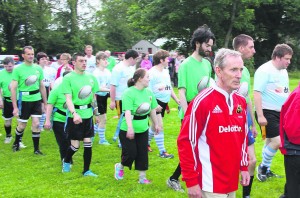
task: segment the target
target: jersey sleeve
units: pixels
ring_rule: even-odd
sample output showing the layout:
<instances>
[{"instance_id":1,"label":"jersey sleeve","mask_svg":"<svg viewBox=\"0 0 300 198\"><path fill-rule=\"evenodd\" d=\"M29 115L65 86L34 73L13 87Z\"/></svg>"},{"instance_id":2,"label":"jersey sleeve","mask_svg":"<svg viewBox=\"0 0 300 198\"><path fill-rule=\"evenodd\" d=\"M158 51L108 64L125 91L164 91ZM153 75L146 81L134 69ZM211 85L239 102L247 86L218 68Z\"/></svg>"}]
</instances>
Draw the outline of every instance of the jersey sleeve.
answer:
<instances>
[{"instance_id":1,"label":"jersey sleeve","mask_svg":"<svg viewBox=\"0 0 300 198\"><path fill-rule=\"evenodd\" d=\"M178 88L186 88L187 84L187 83L186 80L187 82L186 76L187 78L186 73L186 64L183 63L180 67L178 73Z\"/></svg>"},{"instance_id":2,"label":"jersey sleeve","mask_svg":"<svg viewBox=\"0 0 300 198\"><path fill-rule=\"evenodd\" d=\"M177 142L178 150L183 181L185 181L187 187L191 187L198 184L199 171L198 170L200 161L198 160L197 156L199 156L198 147L198 141L202 133L203 129L205 125L205 120L203 119L208 119L208 114L205 114L205 110L202 110L205 108L201 102L198 106L195 101L195 99L188 107L187 111L185 115Z\"/></svg>"},{"instance_id":3,"label":"jersey sleeve","mask_svg":"<svg viewBox=\"0 0 300 198\"><path fill-rule=\"evenodd\" d=\"M58 89L57 88L52 90L51 91L49 94L48 100L48 104L50 104L55 105L57 100L57 91Z\"/></svg>"},{"instance_id":4,"label":"jersey sleeve","mask_svg":"<svg viewBox=\"0 0 300 198\"><path fill-rule=\"evenodd\" d=\"M126 90L126 93L125 91L122 97L122 109L123 111L130 110L132 112L134 109L134 97L138 97L139 96L134 96L131 94L130 94L129 90Z\"/></svg>"},{"instance_id":5,"label":"jersey sleeve","mask_svg":"<svg viewBox=\"0 0 300 198\"><path fill-rule=\"evenodd\" d=\"M62 93L65 94L72 94L72 91L70 81L69 79L71 79L68 77L72 75L68 75L64 77L61 86L62 84Z\"/></svg>"},{"instance_id":6,"label":"jersey sleeve","mask_svg":"<svg viewBox=\"0 0 300 198\"><path fill-rule=\"evenodd\" d=\"M151 103L151 109L155 109L158 105L156 98L151 90L149 90L150 93L152 98Z\"/></svg>"}]
</instances>

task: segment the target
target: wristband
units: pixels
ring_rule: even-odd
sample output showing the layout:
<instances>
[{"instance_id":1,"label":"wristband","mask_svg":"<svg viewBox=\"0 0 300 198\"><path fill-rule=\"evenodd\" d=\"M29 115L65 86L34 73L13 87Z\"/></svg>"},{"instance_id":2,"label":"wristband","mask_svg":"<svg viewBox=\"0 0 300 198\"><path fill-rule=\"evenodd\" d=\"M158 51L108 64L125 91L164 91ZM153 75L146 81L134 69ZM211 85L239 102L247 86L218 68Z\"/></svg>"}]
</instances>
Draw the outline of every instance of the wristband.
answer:
<instances>
[{"instance_id":1,"label":"wristband","mask_svg":"<svg viewBox=\"0 0 300 198\"><path fill-rule=\"evenodd\" d=\"M73 110L72 115L77 112L75 110L74 112Z\"/></svg>"}]
</instances>

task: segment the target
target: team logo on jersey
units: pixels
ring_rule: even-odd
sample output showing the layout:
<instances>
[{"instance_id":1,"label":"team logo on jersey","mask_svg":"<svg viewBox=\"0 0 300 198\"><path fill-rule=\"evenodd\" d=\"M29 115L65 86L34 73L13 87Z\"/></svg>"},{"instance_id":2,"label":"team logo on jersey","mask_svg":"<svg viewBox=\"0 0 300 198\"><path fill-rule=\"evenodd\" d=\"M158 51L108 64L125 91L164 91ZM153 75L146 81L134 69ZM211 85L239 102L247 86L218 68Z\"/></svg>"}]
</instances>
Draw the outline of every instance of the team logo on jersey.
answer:
<instances>
[{"instance_id":1,"label":"team logo on jersey","mask_svg":"<svg viewBox=\"0 0 300 198\"><path fill-rule=\"evenodd\" d=\"M36 83L38 78L37 77L36 75L31 75L30 77L29 75L25 81L25 84L26 86L30 86Z\"/></svg>"},{"instance_id":2,"label":"team logo on jersey","mask_svg":"<svg viewBox=\"0 0 300 198\"><path fill-rule=\"evenodd\" d=\"M212 112L213 113L222 113L222 112L221 108L217 105L216 105Z\"/></svg>"},{"instance_id":3,"label":"team logo on jersey","mask_svg":"<svg viewBox=\"0 0 300 198\"><path fill-rule=\"evenodd\" d=\"M234 132L242 132L242 128L237 125L231 125L226 126L219 126L219 133L223 133Z\"/></svg>"},{"instance_id":4,"label":"team logo on jersey","mask_svg":"<svg viewBox=\"0 0 300 198\"><path fill-rule=\"evenodd\" d=\"M236 113L241 113L243 109L242 109L241 105L238 105L237 110L236 108Z\"/></svg>"}]
</instances>

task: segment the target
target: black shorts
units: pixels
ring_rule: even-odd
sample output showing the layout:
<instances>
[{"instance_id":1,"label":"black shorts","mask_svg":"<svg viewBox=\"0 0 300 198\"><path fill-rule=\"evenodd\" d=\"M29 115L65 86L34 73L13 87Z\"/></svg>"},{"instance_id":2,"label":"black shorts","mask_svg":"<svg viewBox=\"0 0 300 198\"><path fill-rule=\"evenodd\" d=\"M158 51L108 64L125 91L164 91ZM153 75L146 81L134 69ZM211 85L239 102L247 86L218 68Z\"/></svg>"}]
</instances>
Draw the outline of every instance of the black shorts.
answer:
<instances>
[{"instance_id":1,"label":"black shorts","mask_svg":"<svg viewBox=\"0 0 300 198\"><path fill-rule=\"evenodd\" d=\"M164 117L165 111L168 104L169 103L165 103L157 99L157 103L162 107L162 111L160 112L155 113L157 114L161 114L162 117Z\"/></svg>"},{"instance_id":2,"label":"black shorts","mask_svg":"<svg viewBox=\"0 0 300 198\"><path fill-rule=\"evenodd\" d=\"M82 119L82 123L78 124L76 124L73 122L73 118L69 118L67 119L66 128L65 130L67 134L69 140L82 140L85 138L90 138L94 137L94 132L93 117L86 119Z\"/></svg>"},{"instance_id":3,"label":"black shorts","mask_svg":"<svg viewBox=\"0 0 300 198\"><path fill-rule=\"evenodd\" d=\"M98 112L101 114L99 115L106 114L107 110L107 103L108 95L104 96L102 96L96 95L97 102L98 108Z\"/></svg>"},{"instance_id":4,"label":"black shorts","mask_svg":"<svg viewBox=\"0 0 300 198\"><path fill-rule=\"evenodd\" d=\"M27 122L30 117L30 116L35 117L41 117L42 113L42 105L41 107L42 102L39 100L40 101L35 101L31 102L27 101L22 101L21 105L21 109L19 117L19 121L23 122ZM20 110L20 107L19 108Z\"/></svg>"},{"instance_id":5,"label":"black shorts","mask_svg":"<svg viewBox=\"0 0 300 198\"><path fill-rule=\"evenodd\" d=\"M10 120L14 117L13 114L13 107L12 102L10 102L5 99L4 100L3 102L4 106L2 113L2 117L5 119L3 120Z\"/></svg>"},{"instance_id":6,"label":"black shorts","mask_svg":"<svg viewBox=\"0 0 300 198\"><path fill-rule=\"evenodd\" d=\"M276 111L263 109L263 114L266 119L268 123L266 126L266 138L273 138L279 136L279 132L280 116L280 112L278 112ZM257 120L257 115L255 112L255 116Z\"/></svg>"}]
</instances>

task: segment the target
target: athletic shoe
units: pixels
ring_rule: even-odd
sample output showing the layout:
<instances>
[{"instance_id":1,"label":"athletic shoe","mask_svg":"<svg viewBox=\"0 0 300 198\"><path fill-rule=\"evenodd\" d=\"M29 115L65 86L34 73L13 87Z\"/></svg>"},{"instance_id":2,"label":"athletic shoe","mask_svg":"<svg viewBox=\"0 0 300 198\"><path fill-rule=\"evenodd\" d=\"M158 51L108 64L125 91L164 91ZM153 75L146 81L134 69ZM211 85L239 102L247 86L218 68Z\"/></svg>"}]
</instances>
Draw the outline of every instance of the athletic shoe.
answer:
<instances>
[{"instance_id":1,"label":"athletic shoe","mask_svg":"<svg viewBox=\"0 0 300 198\"><path fill-rule=\"evenodd\" d=\"M115 166L115 179L118 180L122 180L124 175L124 170L120 168L121 164L120 163L116 163Z\"/></svg>"},{"instance_id":2,"label":"athletic shoe","mask_svg":"<svg viewBox=\"0 0 300 198\"><path fill-rule=\"evenodd\" d=\"M153 152L153 150L152 150L150 145L148 145L148 152Z\"/></svg>"},{"instance_id":3,"label":"athletic shoe","mask_svg":"<svg viewBox=\"0 0 300 198\"><path fill-rule=\"evenodd\" d=\"M40 150L37 150L33 152L35 153L33 154L38 155L44 155Z\"/></svg>"},{"instance_id":4,"label":"athletic shoe","mask_svg":"<svg viewBox=\"0 0 300 198\"><path fill-rule=\"evenodd\" d=\"M87 176L98 177L98 175L89 170L87 171L83 174L83 176Z\"/></svg>"},{"instance_id":5,"label":"athletic shoe","mask_svg":"<svg viewBox=\"0 0 300 198\"><path fill-rule=\"evenodd\" d=\"M159 156L162 158L170 158L168 159L174 158L174 155L173 154L169 154L166 152L162 152Z\"/></svg>"},{"instance_id":6,"label":"athletic shoe","mask_svg":"<svg viewBox=\"0 0 300 198\"><path fill-rule=\"evenodd\" d=\"M168 187L169 187L175 191L181 192L185 192L184 191L181 186L179 181L174 179L171 179L169 178L166 183L167 183Z\"/></svg>"},{"instance_id":7,"label":"athletic shoe","mask_svg":"<svg viewBox=\"0 0 300 198\"><path fill-rule=\"evenodd\" d=\"M63 174L65 172L70 172L71 168L71 163L69 163L63 162L62 170Z\"/></svg>"},{"instance_id":8,"label":"athletic shoe","mask_svg":"<svg viewBox=\"0 0 300 198\"><path fill-rule=\"evenodd\" d=\"M137 183L142 184L150 184L151 182L151 181L145 178L143 179L139 179L139 182Z\"/></svg>"},{"instance_id":9,"label":"athletic shoe","mask_svg":"<svg viewBox=\"0 0 300 198\"><path fill-rule=\"evenodd\" d=\"M267 179L267 174L266 176L267 168L268 167L264 167L261 163L257 168L257 179L262 182L265 182Z\"/></svg>"},{"instance_id":10,"label":"athletic shoe","mask_svg":"<svg viewBox=\"0 0 300 198\"><path fill-rule=\"evenodd\" d=\"M20 151L20 147L19 144L13 144L12 148L13 152Z\"/></svg>"},{"instance_id":11,"label":"athletic shoe","mask_svg":"<svg viewBox=\"0 0 300 198\"><path fill-rule=\"evenodd\" d=\"M20 142L19 143L19 147L22 148L26 148L27 146L26 147L22 141Z\"/></svg>"},{"instance_id":12,"label":"athletic shoe","mask_svg":"<svg viewBox=\"0 0 300 198\"><path fill-rule=\"evenodd\" d=\"M112 145L106 140L99 140L99 144L102 145Z\"/></svg>"},{"instance_id":13,"label":"athletic shoe","mask_svg":"<svg viewBox=\"0 0 300 198\"><path fill-rule=\"evenodd\" d=\"M266 175L268 179L269 178L274 177L279 178L283 178L283 176L278 175L273 172L274 171L268 170L267 171Z\"/></svg>"},{"instance_id":14,"label":"athletic shoe","mask_svg":"<svg viewBox=\"0 0 300 198\"><path fill-rule=\"evenodd\" d=\"M12 140L13 137L11 135L10 137L6 137L4 142L5 144L9 144Z\"/></svg>"},{"instance_id":15,"label":"athletic shoe","mask_svg":"<svg viewBox=\"0 0 300 198\"><path fill-rule=\"evenodd\" d=\"M114 136L112 140L113 140L115 143L118 137L116 136Z\"/></svg>"}]
</instances>

